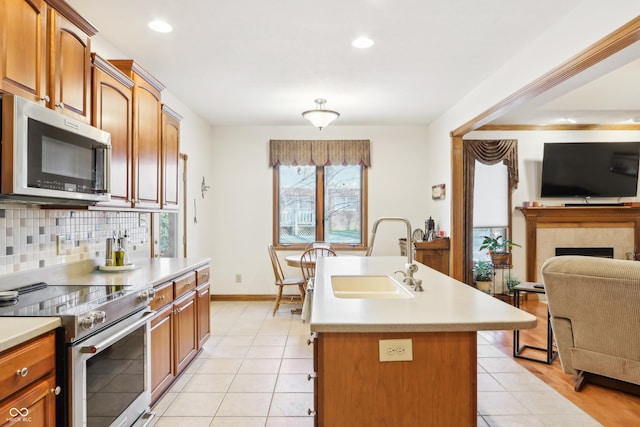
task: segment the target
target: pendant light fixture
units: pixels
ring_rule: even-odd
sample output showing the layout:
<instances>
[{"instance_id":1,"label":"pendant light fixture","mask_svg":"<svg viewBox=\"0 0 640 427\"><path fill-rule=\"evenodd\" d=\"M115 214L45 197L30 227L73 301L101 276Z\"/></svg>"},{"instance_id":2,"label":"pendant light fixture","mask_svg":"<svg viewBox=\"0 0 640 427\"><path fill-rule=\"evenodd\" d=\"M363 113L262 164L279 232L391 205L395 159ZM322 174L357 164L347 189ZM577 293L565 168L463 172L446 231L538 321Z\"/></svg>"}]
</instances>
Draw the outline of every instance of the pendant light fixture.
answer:
<instances>
[{"instance_id":1,"label":"pendant light fixture","mask_svg":"<svg viewBox=\"0 0 640 427\"><path fill-rule=\"evenodd\" d=\"M329 125L333 120L337 119L340 115L338 112L330 110L326 110L324 106L327 100L319 98L314 100L316 104L316 109L303 112L302 115L305 119L309 120L312 124L320 130Z\"/></svg>"}]
</instances>

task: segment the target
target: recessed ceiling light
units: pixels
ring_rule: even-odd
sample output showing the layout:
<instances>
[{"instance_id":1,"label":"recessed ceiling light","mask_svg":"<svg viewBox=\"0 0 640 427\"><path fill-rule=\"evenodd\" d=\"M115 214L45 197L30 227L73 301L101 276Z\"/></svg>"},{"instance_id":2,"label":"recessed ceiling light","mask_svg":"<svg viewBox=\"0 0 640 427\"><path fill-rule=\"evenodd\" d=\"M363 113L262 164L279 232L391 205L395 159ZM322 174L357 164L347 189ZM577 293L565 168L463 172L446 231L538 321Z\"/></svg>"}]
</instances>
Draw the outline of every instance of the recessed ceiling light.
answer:
<instances>
[{"instance_id":1,"label":"recessed ceiling light","mask_svg":"<svg viewBox=\"0 0 640 427\"><path fill-rule=\"evenodd\" d=\"M352 46L357 48L362 49L370 48L375 43L370 38L366 37L359 37L352 42Z\"/></svg>"},{"instance_id":2,"label":"recessed ceiling light","mask_svg":"<svg viewBox=\"0 0 640 427\"><path fill-rule=\"evenodd\" d=\"M156 20L149 22L148 27L157 32L163 33L167 33L172 31L172 26L166 22L161 20Z\"/></svg>"}]
</instances>

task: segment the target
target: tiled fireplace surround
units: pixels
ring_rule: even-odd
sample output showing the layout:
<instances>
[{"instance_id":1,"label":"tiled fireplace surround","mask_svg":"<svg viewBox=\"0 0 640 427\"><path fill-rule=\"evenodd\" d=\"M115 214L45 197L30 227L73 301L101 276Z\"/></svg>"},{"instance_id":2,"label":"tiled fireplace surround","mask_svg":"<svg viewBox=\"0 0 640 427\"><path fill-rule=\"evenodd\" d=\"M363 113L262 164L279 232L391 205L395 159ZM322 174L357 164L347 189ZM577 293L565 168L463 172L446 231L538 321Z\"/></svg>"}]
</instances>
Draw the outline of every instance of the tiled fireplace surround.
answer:
<instances>
[{"instance_id":1,"label":"tiled fireplace surround","mask_svg":"<svg viewBox=\"0 0 640 427\"><path fill-rule=\"evenodd\" d=\"M545 261L549 258L555 256L555 248L613 248L613 258L620 259L625 259L627 253L634 253L638 250L640 231L640 207L590 207L580 208L546 207L522 209L526 223L526 236L525 248L527 260L527 281L541 281L540 270Z\"/></svg>"},{"instance_id":2,"label":"tiled fireplace surround","mask_svg":"<svg viewBox=\"0 0 640 427\"><path fill-rule=\"evenodd\" d=\"M129 234L129 255L133 258L143 255L149 257L150 246L148 231L150 220L148 213L62 209L48 209L37 206L14 204L0 204L0 275L31 270L56 265L91 259L102 260L105 255L105 240L120 232ZM59 256L57 252L56 239L58 235L64 236L67 242L66 248Z\"/></svg>"}]
</instances>

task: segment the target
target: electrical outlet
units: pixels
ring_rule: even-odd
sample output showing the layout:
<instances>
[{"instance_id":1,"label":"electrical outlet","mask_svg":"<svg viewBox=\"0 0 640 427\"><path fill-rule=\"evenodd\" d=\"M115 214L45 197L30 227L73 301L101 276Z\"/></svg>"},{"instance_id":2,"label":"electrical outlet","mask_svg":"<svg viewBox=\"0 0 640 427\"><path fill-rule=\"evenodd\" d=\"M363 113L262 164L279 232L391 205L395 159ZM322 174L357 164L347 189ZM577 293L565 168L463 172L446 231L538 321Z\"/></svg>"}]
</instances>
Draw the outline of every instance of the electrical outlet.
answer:
<instances>
[{"instance_id":1,"label":"electrical outlet","mask_svg":"<svg viewBox=\"0 0 640 427\"><path fill-rule=\"evenodd\" d=\"M383 339L379 341L379 361L384 362L407 361L413 361L412 343L412 339Z\"/></svg>"},{"instance_id":2,"label":"electrical outlet","mask_svg":"<svg viewBox=\"0 0 640 427\"><path fill-rule=\"evenodd\" d=\"M67 244L66 237L63 235L57 235L56 238L56 254L59 255L64 255L66 252L66 248Z\"/></svg>"},{"instance_id":3,"label":"electrical outlet","mask_svg":"<svg viewBox=\"0 0 640 427\"><path fill-rule=\"evenodd\" d=\"M241 283L242 281L242 275L240 273L236 273L235 280L236 283Z\"/></svg>"}]
</instances>

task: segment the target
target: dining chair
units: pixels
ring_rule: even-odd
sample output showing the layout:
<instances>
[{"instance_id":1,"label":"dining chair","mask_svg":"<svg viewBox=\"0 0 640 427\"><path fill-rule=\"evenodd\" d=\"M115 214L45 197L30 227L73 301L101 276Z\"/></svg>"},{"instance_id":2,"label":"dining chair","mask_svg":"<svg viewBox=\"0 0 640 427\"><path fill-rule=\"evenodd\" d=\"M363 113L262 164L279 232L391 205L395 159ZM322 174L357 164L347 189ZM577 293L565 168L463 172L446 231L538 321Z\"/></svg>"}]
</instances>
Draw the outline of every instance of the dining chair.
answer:
<instances>
[{"instance_id":1,"label":"dining chair","mask_svg":"<svg viewBox=\"0 0 640 427\"><path fill-rule=\"evenodd\" d=\"M316 261L319 257L330 256L337 256L336 252L330 248L317 247L313 248L313 247L304 251L301 256L301 266L302 274L306 284L315 277L315 273Z\"/></svg>"},{"instance_id":2,"label":"dining chair","mask_svg":"<svg viewBox=\"0 0 640 427\"><path fill-rule=\"evenodd\" d=\"M275 249L273 245L269 243L268 250L274 272L275 284L278 288L272 316L274 316L278 309L280 304L300 304L304 302L305 294L305 290L304 286L306 282L304 278L300 277L290 278L285 278L284 274L282 269ZM300 299L299 301L297 295L293 296L289 299L282 299L283 293L284 286L297 286Z\"/></svg>"}]
</instances>

